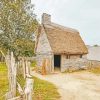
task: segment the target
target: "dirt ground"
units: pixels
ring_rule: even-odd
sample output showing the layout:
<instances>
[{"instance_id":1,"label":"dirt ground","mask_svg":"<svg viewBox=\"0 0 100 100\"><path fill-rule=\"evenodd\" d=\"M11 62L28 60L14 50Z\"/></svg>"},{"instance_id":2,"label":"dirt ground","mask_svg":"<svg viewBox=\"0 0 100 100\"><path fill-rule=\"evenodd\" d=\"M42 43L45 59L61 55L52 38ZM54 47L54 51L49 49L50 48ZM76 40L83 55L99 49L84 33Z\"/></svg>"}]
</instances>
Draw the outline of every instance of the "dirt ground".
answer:
<instances>
[{"instance_id":1,"label":"dirt ground","mask_svg":"<svg viewBox=\"0 0 100 100\"><path fill-rule=\"evenodd\" d=\"M43 76L34 72L32 74L37 77L41 79L46 80L56 85L61 96L61 100L100 100L100 75L96 75L89 72L83 72L67 73L69 74L65 73L60 73L49 75Z\"/></svg>"}]
</instances>

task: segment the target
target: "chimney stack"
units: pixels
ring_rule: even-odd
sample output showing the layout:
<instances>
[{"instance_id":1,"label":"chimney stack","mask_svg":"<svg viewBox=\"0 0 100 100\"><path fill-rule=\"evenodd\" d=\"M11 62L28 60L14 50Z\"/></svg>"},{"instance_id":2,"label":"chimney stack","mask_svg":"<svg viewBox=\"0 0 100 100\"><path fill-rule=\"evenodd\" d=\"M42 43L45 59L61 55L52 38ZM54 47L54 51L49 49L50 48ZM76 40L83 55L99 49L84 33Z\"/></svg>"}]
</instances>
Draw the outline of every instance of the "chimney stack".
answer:
<instances>
[{"instance_id":1,"label":"chimney stack","mask_svg":"<svg viewBox=\"0 0 100 100\"><path fill-rule=\"evenodd\" d=\"M51 15L44 13L43 12L42 19L42 24L50 24L51 22Z\"/></svg>"}]
</instances>

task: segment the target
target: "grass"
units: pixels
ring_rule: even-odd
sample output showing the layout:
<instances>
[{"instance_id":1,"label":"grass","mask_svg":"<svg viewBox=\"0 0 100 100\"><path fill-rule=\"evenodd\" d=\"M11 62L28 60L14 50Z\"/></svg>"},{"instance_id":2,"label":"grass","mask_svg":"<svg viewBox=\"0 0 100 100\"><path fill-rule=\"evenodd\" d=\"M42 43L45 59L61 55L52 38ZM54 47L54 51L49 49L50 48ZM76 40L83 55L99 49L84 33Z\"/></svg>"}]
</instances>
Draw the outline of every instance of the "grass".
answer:
<instances>
[{"instance_id":1,"label":"grass","mask_svg":"<svg viewBox=\"0 0 100 100\"><path fill-rule=\"evenodd\" d=\"M57 93L57 88L55 87L56 86L46 81L39 79L35 77L34 78L34 95L33 96L34 100L59 100L60 96L58 92Z\"/></svg>"},{"instance_id":2,"label":"grass","mask_svg":"<svg viewBox=\"0 0 100 100\"><path fill-rule=\"evenodd\" d=\"M33 77L34 82L33 87L34 85L33 94L34 92L33 97L33 99L36 100L58 100L60 97L59 93L57 92L57 88L52 84L46 81L39 79L35 77ZM24 80L23 76L18 76L17 81L20 83L21 87L24 87L25 83L25 78ZM17 92L17 97L19 94L17 90Z\"/></svg>"},{"instance_id":3,"label":"grass","mask_svg":"<svg viewBox=\"0 0 100 100\"><path fill-rule=\"evenodd\" d=\"M21 85L22 89L25 85L25 80L23 76L24 75L18 75L17 78L17 82Z\"/></svg>"},{"instance_id":4,"label":"grass","mask_svg":"<svg viewBox=\"0 0 100 100\"><path fill-rule=\"evenodd\" d=\"M46 81L39 79L35 77L33 77L34 82L33 87L34 85L33 94L34 92L33 97L33 99L36 100L58 100L60 97L59 93L57 92L57 88L52 84ZM23 76L19 75L21 76L17 76L17 80L20 84L22 88L23 87L25 86L25 78L24 80ZM19 94L17 90L17 92L17 97Z\"/></svg>"},{"instance_id":5,"label":"grass","mask_svg":"<svg viewBox=\"0 0 100 100\"><path fill-rule=\"evenodd\" d=\"M37 70L36 63L36 61L32 61L31 64L31 69L32 71Z\"/></svg>"},{"instance_id":6,"label":"grass","mask_svg":"<svg viewBox=\"0 0 100 100\"><path fill-rule=\"evenodd\" d=\"M56 86L46 81L39 79L35 77L33 77L34 81L34 89L33 94L34 92L33 97L33 99L36 100L59 100L60 96L58 92L56 87L54 87ZM3 97L6 93L8 90L8 83L7 72L7 68L5 64L6 63L0 63L0 100L4 100L4 97ZM17 81L20 83L21 87L24 87L25 83L25 78L24 80L23 76L19 75L18 77L17 75ZM16 94L19 95L19 93Z\"/></svg>"},{"instance_id":7,"label":"grass","mask_svg":"<svg viewBox=\"0 0 100 100\"><path fill-rule=\"evenodd\" d=\"M7 68L5 64L6 63L0 63L0 100L4 100L4 96L8 90L8 81L7 72Z\"/></svg>"},{"instance_id":8,"label":"grass","mask_svg":"<svg viewBox=\"0 0 100 100\"><path fill-rule=\"evenodd\" d=\"M9 86L8 88L8 79L7 75L8 75L7 71L7 67L6 67L5 63L0 63L0 100L4 100L4 96L8 90ZM21 87L24 87L25 83L25 80L22 75L18 75L20 76L17 76L17 81L20 83ZM19 95L18 91L17 90L17 95Z\"/></svg>"},{"instance_id":9,"label":"grass","mask_svg":"<svg viewBox=\"0 0 100 100\"><path fill-rule=\"evenodd\" d=\"M95 74L100 74L100 67L94 67L96 68L92 68L88 71Z\"/></svg>"},{"instance_id":10,"label":"grass","mask_svg":"<svg viewBox=\"0 0 100 100\"><path fill-rule=\"evenodd\" d=\"M83 70L71 71L66 71L62 73L70 73L83 72L90 72L94 74L99 75L100 73L100 67L93 67L95 68L86 69L88 70Z\"/></svg>"},{"instance_id":11,"label":"grass","mask_svg":"<svg viewBox=\"0 0 100 100\"><path fill-rule=\"evenodd\" d=\"M34 83L33 87L34 85L33 93L33 99L36 100L59 100L60 96L58 92L56 87L52 84L48 82L35 77L33 77ZM20 84L22 88L25 86L25 80L22 75L18 75L20 76L17 76L17 80ZM36 62L32 62L31 65L32 68L35 68L36 64ZM17 90L17 95L19 95L18 91Z\"/></svg>"},{"instance_id":12,"label":"grass","mask_svg":"<svg viewBox=\"0 0 100 100\"><path fill-rule=\"evenodd\" d=\"M25 85L25 80L23 76L24 75L19 74L21 75L17 75L17 81L20 85L23 90ZM16 92L16 96L19 96L20 95L18 89Z\"/></svg>"},{"instance_id":13,"label":"grass","mask_svg":"<svg viewBox=\"0 0 100 100\"><path fill-rule=\"evenodd\" d=\"M31 62L31 67L34 67L32 68L36 67L36 61L32 61L34 62Z\"/></svg>"}]
</instances>

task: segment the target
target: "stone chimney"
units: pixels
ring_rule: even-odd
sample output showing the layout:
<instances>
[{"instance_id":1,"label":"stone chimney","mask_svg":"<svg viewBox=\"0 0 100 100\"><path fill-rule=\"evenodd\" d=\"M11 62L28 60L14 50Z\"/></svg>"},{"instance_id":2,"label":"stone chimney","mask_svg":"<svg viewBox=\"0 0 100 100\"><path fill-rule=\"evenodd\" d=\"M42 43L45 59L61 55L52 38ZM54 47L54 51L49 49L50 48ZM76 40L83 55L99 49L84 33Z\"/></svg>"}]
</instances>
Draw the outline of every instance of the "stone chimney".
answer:
<instances>
[{"instance_id":1,"label":"stone chimney","mask_svg":"<svg viewBox=\"0 0 100 100\"><path fill-rule=\"evenodd\" d=\"M51 15L44 13L43 12L42 19L42 24L50 24L51 22Z\"/></svg>"}]
</instances>

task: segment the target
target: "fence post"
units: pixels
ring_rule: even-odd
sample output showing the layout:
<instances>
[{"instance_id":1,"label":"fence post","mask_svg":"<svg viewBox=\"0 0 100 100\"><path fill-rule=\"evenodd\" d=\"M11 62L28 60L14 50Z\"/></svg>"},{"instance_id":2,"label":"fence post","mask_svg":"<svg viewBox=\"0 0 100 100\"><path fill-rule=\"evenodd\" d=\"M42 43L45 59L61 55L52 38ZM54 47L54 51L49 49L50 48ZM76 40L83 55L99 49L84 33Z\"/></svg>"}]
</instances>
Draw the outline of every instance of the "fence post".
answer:
<instances>
[{"instance_id":1,"label":"fence post","mask_svg":"<svg viewBox=\"0 0 100 100\"><path fill-rule=\"evenodd\" d=\"M15 59L13 55L13 52L11 52L11 63L10 61L11 66L10 67L11 71L10 76L11 74L10 78L11 76L11 91L14 98L16 95L16 68Z\"/></svg>"},{"instance_id":2,"label":"fence post","mask_svg":"<svg viewBox=\"0 0 100 100\"><path fill-rule=\"evenodd\" d=\"M31 78L26 78L25 93L25 100L32 100L33 88L33 79Z\"/></svg>"},{"instance_id":3,"label":"fence post","mask_svg":"<svg viewBox=\"0 0 100 100\"><path fill-rule=\"evenodd\" d=\"M30 61L29 63L26 59L26 67L25 65L26 69L26 75L29 75L30 73Z\"/></svg>"},{"instance_id":4,"label":"fence post","mask_svg":"<svg viewBox=\"0 0 100 100\"><path fill-rule=\"evenodd\" d=\"M22 57L22 62L23 72L24 80L26 77L26 70L25 61Z\"/></svg>"},{"instance_id":5,"label":"fence post","mask_svg":"<svg viewBox=\"0 0 100 100\"><path fill-rule=\"evenodd\" d=\"M9 53L6 57L6 62L8 69L8 73L9 87L9 91L6 96L8 96L5 98L12 98L16 96L16 68L15 59L12 51L10 55Z\"/></svg>"},{"instance_id":6,"label":"fence post","mask_svg":"<svg viewBox=\"0 0 100 100\"><path fill-rule=\"evenodd\" d=\"M31 75L30 74L30 63L27 59L25 62L26 64L25 69L26 67L26 78L27 76L26 80L25 91L25 100L32 100L33 86L33 80Z\"/></svg>"}]
</instances>

